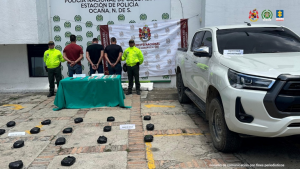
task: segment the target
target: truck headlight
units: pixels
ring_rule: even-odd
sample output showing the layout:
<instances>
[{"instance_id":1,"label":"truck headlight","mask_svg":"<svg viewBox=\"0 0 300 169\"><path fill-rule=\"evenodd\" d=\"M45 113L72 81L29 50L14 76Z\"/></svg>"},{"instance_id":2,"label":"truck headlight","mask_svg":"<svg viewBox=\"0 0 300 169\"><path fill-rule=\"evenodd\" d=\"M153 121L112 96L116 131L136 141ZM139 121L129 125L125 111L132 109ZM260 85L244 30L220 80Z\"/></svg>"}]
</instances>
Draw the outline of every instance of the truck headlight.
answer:
<instances>
[{"instance_id":1,"label":"truck headlight","mask_svg":"<svg viewBox=\"0 0 300 169\"><path fill-rule=\"evenodd\" d=\"M228 72L228 77L230 85L235 88L240 89L258 89L267 90L271 88L275 82L275 80L273 79L264 78L247 75L240 73L234 71L229 69Z\"/></svg>"}]
</instances>

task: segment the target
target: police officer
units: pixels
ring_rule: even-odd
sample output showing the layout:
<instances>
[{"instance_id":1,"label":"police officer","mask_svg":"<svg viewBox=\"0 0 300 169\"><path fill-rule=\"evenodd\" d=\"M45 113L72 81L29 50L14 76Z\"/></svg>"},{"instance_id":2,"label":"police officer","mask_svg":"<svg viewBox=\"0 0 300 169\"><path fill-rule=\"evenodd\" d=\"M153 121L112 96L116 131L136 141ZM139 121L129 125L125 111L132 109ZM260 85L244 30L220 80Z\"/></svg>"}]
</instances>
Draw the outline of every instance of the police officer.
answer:
<instances>
[{"instance_id":1,"label":"police officer","mask_svg":"<svg viewBox=\"0 0 300 169\"><path fill-rule=\"evenodd\" d=\"M48 50L44 52L44 61L46 65L46 68L48 72L48 77L50 90L49 90L50 92L47 97L55 96L54 95L54 90L55 86L54 82L54 78L56 78L57 85L57 89L58 88L60 80L62 79L61 68L61 62L65 62L62 55L60 51L54 48L54 42L50 40L48 44L49 48Z\"/></svg>"},{"instance_id":2,"label":"police officer","mask_svg":"<svg viewBox=\"0 0 300 169\"><path fill-rule=\"evenodd\" d=\"M122 61L126 60L127 70L129 83L128 92L127 91L126 95L132 94L133 82L133 76L135 77L136 91L137 95L140 95L140 91L139 72L139 65L141 65L142 64L144 59L141 50L136 47L135 48L135 44L134 40L131 39L129 42L129 47L124 52L122 56Z\"/></svg>"}]
</instances>

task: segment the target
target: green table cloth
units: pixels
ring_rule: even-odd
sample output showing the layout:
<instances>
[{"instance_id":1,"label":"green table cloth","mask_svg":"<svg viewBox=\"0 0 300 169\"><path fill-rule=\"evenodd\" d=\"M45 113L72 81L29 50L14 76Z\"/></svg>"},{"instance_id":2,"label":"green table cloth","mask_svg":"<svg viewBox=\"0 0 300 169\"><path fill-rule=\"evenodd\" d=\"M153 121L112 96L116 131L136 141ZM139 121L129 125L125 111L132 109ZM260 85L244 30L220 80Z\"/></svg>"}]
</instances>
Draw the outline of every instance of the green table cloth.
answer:
<instances>
[{"instance_id":1,"label":"green table cloth","mask_svg":"<svg viewBox=\"0 0 300 169\"><path fill-rule=\"evenodd\" d=\"M122 88L121 81L121 75L106 75L97 80L95 76L93 79L89 79L90 75L82 79L79 77L73 79L70 77L64 79L60 81L59 87L53 104L59 107L52 110L56 111L64 108L73 109L77 109L88 108L101 107L105 106L112 107L118 106L126 108L132 108L129 106L125 106L124 103L125 96Z\"/></svg>"}]
</instances>

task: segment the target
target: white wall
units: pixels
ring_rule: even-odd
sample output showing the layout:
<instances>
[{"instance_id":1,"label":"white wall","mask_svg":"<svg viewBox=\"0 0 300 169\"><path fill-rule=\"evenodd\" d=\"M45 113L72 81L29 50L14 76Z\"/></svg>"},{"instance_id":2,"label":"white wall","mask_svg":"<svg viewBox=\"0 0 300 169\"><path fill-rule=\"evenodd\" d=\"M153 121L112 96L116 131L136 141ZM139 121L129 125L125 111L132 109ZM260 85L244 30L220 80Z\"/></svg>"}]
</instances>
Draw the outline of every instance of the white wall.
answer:
<instances>
[{"instance_id":1,"label":"white wall","mask_svg":"<svg viewBox=\"0 0 300 169\"><path fill-rule=\"evenodd\" d=\"M1 27L0 32L0 44L30 44L47 43L50 39L49 33L48 18L47 20L48 15L47 0L0 0L0 17L1 15L0 23Z\"/></svg>"},{"instance_id":2,"label":"white wall","mask_svg":"<svg viewBox=\"0 0 300 169\"><path fill-rule=\"evenodd\" d=\"M245 22L249 22L254 25L255 24L271 24L282 25L287 27L291 29L300 35L300 22L298 22L300 15L299 10L300 4L300 0L284 0L286 1L278 0L228 0L206 0L205 22L205 26L229 25L232 24L242 24ZM273 17L272 21L263 21L261 17L261 12L266 9L272 11ZM259 18L257 22L251 22L249 19L249 12L256 8L259 13ZM284 10L284 21L276 21L276 10Z\"/></svg>"},{"instance_id":3,"label":"white wall","mask_svg":"<svg viewBox=\"0 0 300 169\"><path fill-rule=\"evenodd\" d=\"M47 78L29 78L28 60L27 53L27 46L25 45L0 45L0 56L1 60L0 65L0 85L7 84L15 84L19 83L21 85L25 83L31 83L33 84L39 82L47 82Z\"/></svg>"}]
</instances>

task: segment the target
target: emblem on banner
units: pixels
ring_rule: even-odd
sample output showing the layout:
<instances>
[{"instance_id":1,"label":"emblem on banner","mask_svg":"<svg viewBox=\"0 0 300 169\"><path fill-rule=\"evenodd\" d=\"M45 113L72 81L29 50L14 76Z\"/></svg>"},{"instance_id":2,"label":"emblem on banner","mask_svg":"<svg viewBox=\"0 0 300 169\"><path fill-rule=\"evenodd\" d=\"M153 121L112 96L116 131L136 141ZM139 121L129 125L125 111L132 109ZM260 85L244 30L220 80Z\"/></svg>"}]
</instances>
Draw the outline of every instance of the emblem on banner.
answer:
<instances>
[{"instance_id":1,"label":"emblem on banner","mask_svg":"<svg viewBox=\"0 0 300 169\"><path fill-rule=\"evenodd\" d=\"M64 24L64 27L67 28L71 28L71 23L68 21L67 20Z\"/></svg>"},{"instance_id":2,"label":"emblem on banner","mask_svg":"<svg viewBox=\"0 0 300 169\"><path fill-rule=\"evenodd\" d=\"M146 80L149 78L147 77L141 77L141 79Z\"/></svg>"},{"instance_id":3,"label":"emblem on banner","mask_svg":"<svg viewBox=\"0 0 300 169\"><path fill-rule=\"evenodd\" d=\"M254 10L249 12L249 20L253 22L256 22L259 18L259 14L257 10L258 9L254 9Z\"/></svg>"},{"instance_id":4,"label":"emblem on banner","mask_svg":"<svg viewBox=\"0 0 300 169\"><path fill-rule=\"evenodd\" d=\"M83 39L84 38L80 35L77 35L76 37L76 41L82 41Z\"/></svg>"},{"instance_id":5,"label":"emblem on banner","mask_svg":"<svg viewBox=\"0 0 300 169\"><path fill-rule=\"evenodd\" d=\"M147 76L149 76L149 71L146 71L145 74Z\"/></svg>"},{"instance_id":6,"label":"emblem on banner","mask_svg":"<svg viewBox=\"0 0 300 169\"><path fill-rule=\"evenodd\" d=\"M92 41L88 41L87 43L87 47L88 46L92 44Z\"/></svg>"},{"instance_id":7,"label":"emblem on banner","mask_svg":"<svg viewBox=\"0 0 300 169\"><path fill-rule=\"evenodd\" d=\"M160 60L158 59L160 59L160 55L158 53L156 56L156 59Z\"/></svg>"},{"instance_id":8,"label":"emblem on banner","mask_svg":"<svg viewBox=\"0 0 300 169\"><path fill-rule=\"evenodd\" d=\"M271 20L273 16L273 14L271 10L264 10L261 14L263 21L271 21Z\"/></svg>"},{"instance_id":9,"label":"emblem on banner","mask_svg":"<svg viewBox=\"0 0 300 169\"><path fill-rule=\"evenodd\" d=\"M132 34L131 39L133 39L134 41L135 37L134 34L133 36Z\"/></svg>"},{"instance_id":10,"label":"emblem on banner","mask_svg":"<svg viewBox=\"0 0 300 169\"><path fill-rule=\"evenodd\" d=\"M76 25L75 27L75 31L80 32L82 31L82 27L80 25Z\"/></svg>"},{"instance_id":11,"label":"emblem on banner","mask_svg":"<svg viewBox=\"0 0 300 169\"><path fill-rule=\"evenodd\" d=\"M125 20L125 16L123 14L119 14L118 17L119 22L120 21L124 21Z\"/></svg>"},{"instance_id":12,"label":"emblem on banner","mask_svg":"<svg viewBox=\"0 0 300 169\"><path fill-rule=\"evenodd\" d=\"M91 28L93 25L94 24L90 21L87 21L85 25L86 25L87 28Z\"/></svg>"},{"instance_id":13,"label":"emblem on banner","mask_svg":"<svg viewBox=\"0 0 300 169\"><path fill-rule=\"evenodd\" d=\"M157 67L155 68L160 69L160 65L159 64L155 66Z\"/></svg>"},{"instance_id":14,"label":"emblem on banner","mask_svg":"<svg viewBox=\"0 0 300 169\"><path fill-rule=\"evenodd\" d=\"M284 21L284 10L276 10L276 21Z\"/></svg>"},{"instance_id":15,"label":"emblem on banner","mask_svg":"<svg viewBox=\"0 0 300 169\"><path fill-rule=\"evenodd\" d=\"M72 42L68 41L65 43L65 47L66 46L68 45Z\"/></svg>"},{"instance_id":16,"label":"emblem on banner","mask_svg":"<svg viewBox=\"0 0 300 169\"><path fill-rule=\"evenodd\" d=\"M54 41L59 42L61 41L61 37L58 35L57 35L54 37Z\"/></svg>"},{"instance_id":17,"label":"emblem on banner","mask_svg":"<svg viewBox=\"0 0 300 169\"><path fill-rule=\"evenodd\" d=\"M146 52L145 50L143 53L144 56L147 56L148 54L147 50Z\"/></svg>"},{"instance_id":18,"label":"emblem on banner","mask_svg":"<svg viewBox=\"0 0 300 169\"><path fill-rule=\"evenodd\" d=\"M144 64L144 66L148 66L149 65L148 61L145 61Z\"/></svg>"},{"instance_id":19,"label":"emblem on banner","mask_svg":"<svg viewBox=\"0 0 300 169\"><path fill-rule=\"evenodd\" d=\"M169 69L168 71L168 75L169 73L171 76L172 72L172 69Z\"/></svg>"},{"instance_id":20,"label":"emblem on banner","mask_svg":"<svg viewBox=\"0 0 300 169\"><path fill-rule=\"evenodd\" d=\"M137 23L133 20L132 20L128 23Z\"/></svg>"},{"instance_id":21,"label":"emblem on banner","mask_svg":"<svg viewBox=\"0 0 300 169\"><path fill-rule=\"evenodd\" d=\"M124 34L122 30L120 33L119 31L119 36L122 37L124 36Z\"/></svg>"},{"instance_id":22,"label":"emblem on banner","mask_svg":"<svg viewBox=\"0 0 300 169\"><path fill-rule=\"evenodd\" d=\"M103 16L101 15L97 15L96 18L97 21L103 21Z\"/></svg>"},{"instance_id":23,"label":"emblem on banner","mask_svg":"<svg viewBox=\"0 0 300 169\"><path fill-rule=\"evenodd\" d=\"M149 29L148 25L146 25L142 28L143 29L139 28L139 35L140 39L142 42L146 42L150 40L151 38L150 27Z\"/></svg>"},{"instance_id":24,"label":"emblem on banner","mask_svg":"<svg viewBox=\"0 0 300 169\"><path fill-rule=\"evenodd\" d=\"M54 25L54 32L60 32L61 29L60 26L56 25L55 27Z\"/></svg>"},{"instance_id":25,"label":"emblem on banner","mask_svg":"<svg viewBox=\"0 0 300 169\"><path fill-rule=\"evenodd\" d=\"M155 22L153 25L154 28L157 28L158 26L157 22L156 24Z\"/></svg>"},{"instance_id":26,"label":"emblem on banner","mask_svg":"<svg viewBox=\"0 0 300 169\"><path fill-rule=\"evenodd\" d=\"M124 42L121 42L120 45L122 47L126 46L125 45Z\"/></svg>"},{"instance_id":27,"label":"emblem on banner","mask_svg":"<svg viewBox=\"0 0 300 169\"><path fill-rule=\"evenodd\" d=\"M60 22L60 17L57 15L56 14L53 18L53 22Z\"/></svg>"},{"instance_id":28,"label":"emblem on banner","mask_svg":"<svg viewBox=\"0 0 300 169\"><path fill-rule=\"evenodd\" d=\"M84 67L85 68L83 64L82 66L82 71L84 71ZM83 56L83 58L84 58L84 57Z\"/></svg>"},{"instance_id":29,"label":"emblem on banner","mask_svg":"<svg viewBox=\"0 0 300 169\"><path fill-rule=\"evenodd\" d=\"M76 22L80 22L81 20L81 16L79 15L75 15L74 19Z\"/></svg>"},{"instance_id":30,"label":"emblem on banner","mask_svg":"<svg viewBox=\"0 0 300 169\"><path fill-rule=\"evenodd\" d=\"M171 50L169 48L167 51L167 54L170 54L171 52Z\"/></svg>"},{"instance_id":31,"label":"emblem on banner","mask_svg":"<svg viewBox=\"0 0 300 169\"><path fill-rule=\"evenodd\" d=\"M68 38L69 38L71 34L72 33L68 31L66 32L65 33L65 37Z\"/></svg>"},{"instance_id":32,"label":"emblem on banner","mask_svg":"<svg viewBox=\"0 0 300 169\"><path fill-rule=\"evenodd\" d=\"M96 27L97 31L101 30L100 29L100 25L99 25Z\"/></svg>"},{"instance_id":33,"label":"emblem on banner","mask_svg":"<svg viewBox=\"0 0 300 169\"><path fill-rule=\"evenodd\" d=\"M154 34L154 38L157 39L158 38L158 34L156 34L158 33Z\"/></svg>"},{"instance_id":34,"label":"emblem on banner","mask_svg":"<svg viewBox=\"0 0 300 169\"><path fill-rule=\"evenodd\" d=\"M170 39L168 37L166 40L167 45L168 44L170 44Z\"/></svg>"},{"instance_id":35,"label":"emblem on banner","mask_svg":"<svg viewBox=\"0 0 300 169\"><path fill-rule=\"evenodd\" d=\"M130 29L133 30L134 30L134 25L130 25Z\"/></svg>"},{"instance_id":36,"label":"emblem on banner","mask_svg":"<svg viewBox=\"0 0 300 169\"><path fill-rule=\"evenodd\" d=\"M140 20L147 20L147 15L145 14L141 14L140 16Z\"/></svg>"},{"instance_id":37,"label":"emblem on banner","mask_svg":"<svg viewBox=\"0 0 300 169\"><path fill-rule=\"evenodd\" d=\"M165 28L166 33L168 33L170 30L168 26L167 28Z\"/></svg>"},{"instance_id":38,"label":"emblem on banner","mask_svg":"<svg viewBox=\"0 0 300 169\"><path fill-rule=\"evenodd\" d=\"M55 48L56 49L62 51L62 47L60 45L56 45Z\"/></svg>"},{"instance_id":39,"label":"emblem on banner","mask_svg":"<svg viewBox=\"0 0 300 169\"><path fill-rule=\"evenodd\" d=\"M169 58L167 62L169 63L167 64L172 64L172 60L170 59Z\"/></svg>"},{"instance_id":40,"label":"emblem on banner","mask_svg":"<svg viewBox=\"0 0 300 169\"><path fill-rule=\"evenodd\" d=\"M169 79L169 77L170 76L167 75L163 76L163 79Z\"/></svg>"},{"instance_id":41,"label":"emblem on banner","mask_svg":"<svg viewBox=\"0 0 300 169\"><path fill-rule=\"evenodd\" d=\"M99 35L98 34L97 38L100 42L101 40L101 36Z\"/></svg>"},{"instance_id":42,"label":"emblem on banner","mask_svg":"<svg viewBox=\"0 0 300 169\"><path fill-rule=\"evenodd\" d=\"M169 19L169 14L167 13L163 13L162 15L162 19Z\"/></svg>"},{"instance_id":43,"label":"emblem on banner","mask_svg":"<svg viewBox=\"0 0 300 169\"><path fill-rule=\"evenodd\" d=\"M113 25L115 23L113 21L109 21L108 20L107 25Z\"/></svg>"}]
</instances>

